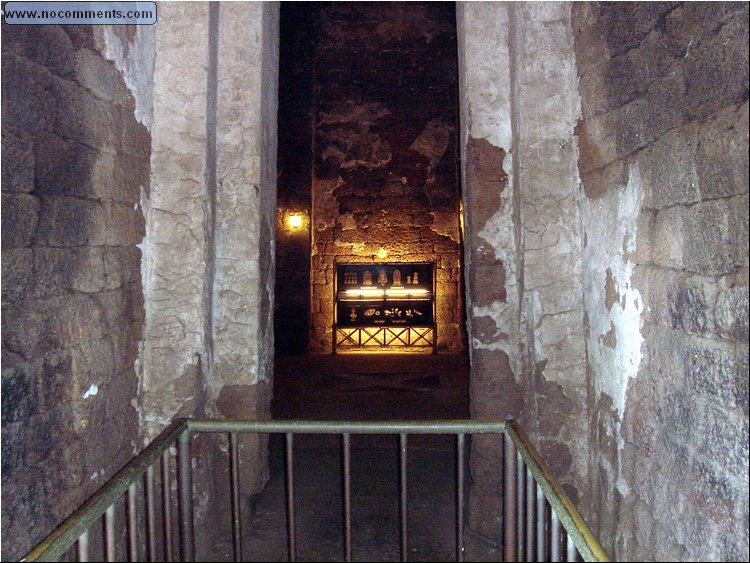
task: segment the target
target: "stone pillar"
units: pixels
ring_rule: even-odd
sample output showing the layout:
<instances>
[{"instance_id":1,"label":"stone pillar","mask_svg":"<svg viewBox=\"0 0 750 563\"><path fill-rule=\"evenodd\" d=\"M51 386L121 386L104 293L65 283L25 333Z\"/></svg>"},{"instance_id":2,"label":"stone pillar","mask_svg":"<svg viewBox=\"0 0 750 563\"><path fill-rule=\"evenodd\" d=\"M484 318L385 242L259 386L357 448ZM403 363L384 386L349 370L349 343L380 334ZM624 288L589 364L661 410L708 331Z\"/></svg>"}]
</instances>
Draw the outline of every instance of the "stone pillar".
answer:
<instances>
[{"instance_id":1,"label":"stone pillar","mask_svg":"<svg viewBox=\"0 0 750 563\"><path fill-rule=\"evenodd\" d=\"M276 187L276 124L278 61L278 3L222 3L218 13L218 74L217 78L215 235L212 324L213 361L208 386L208 398L219 416L239 418L268 418L270 414L270 395L273 365L273 275ZM248 436L243 441L243 452L249 462L244 464L243 486L257 493L267 478L265 440Z\"/></svg>"},{"instance_id":2,"label":"stone pillar","mask_svg":"<svg viewBox=\"0 0 750 563\"><path fill-rule=\"evenodd\" d=\"M143 242L143 270L146 317L144 335L139 360L141 375L139 404L144 442L153 437L175 417L205 414L203 371L208 360L204 319L209 311L204 288L207 261L211 243L207 233L205 205L208 25L208 3L167 3L160 6L160 25L156 26L156 56L154 76L154 113L152 130L151 189L144 197L143 205L146 216L146 236Z\"/></svg>"},{"instance_id":3,"label":"stone pillar","mask_svg":"<svg viewBox=\"0 0 750 563\"><path fill-rule=\"evenodd\" d=\"M514 105L517 122L514 133L522 247L523 255L521 318L523 387L526 400L523 421L537 448L574 501L585 496L587 489L587 445L588 441L585 338L583 306L581 231L577 161L577 139L574 132L580 111L569 4L561 2L513 4Z\"/></svg>"},{"instance_id":4,"label":"stone pillar","mask_svg":"<svg viewBox=\"0 0 750 563\"><path fill-rule=\"evenodd\" d=\"M575 141L573 135L578 109L569 9L564 3L470 4L459 5L459 19L464 205L467 247L465 252L471 365L471 412L474 419L518 419L573 497L578 497L573 483L586 483L585 356L580 268L581 261ZM470 493L470 524L480 532L496 538L499 533L500 495L499 444L485 439L475 441L471 459L474 484Z\"/></svg>"}]
</instances>

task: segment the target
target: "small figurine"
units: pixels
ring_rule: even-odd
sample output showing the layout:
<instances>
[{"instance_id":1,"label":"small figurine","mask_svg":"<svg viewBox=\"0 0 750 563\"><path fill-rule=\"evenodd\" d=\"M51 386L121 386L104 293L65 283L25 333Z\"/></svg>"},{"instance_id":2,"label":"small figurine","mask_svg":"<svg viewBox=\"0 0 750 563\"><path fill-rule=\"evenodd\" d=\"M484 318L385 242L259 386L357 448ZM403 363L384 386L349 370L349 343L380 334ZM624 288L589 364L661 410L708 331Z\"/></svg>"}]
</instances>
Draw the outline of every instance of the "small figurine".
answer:
<instances>
[{"instance_id":1,"label":"small figurine","mask_svg":"<svg viewBox=\"0 0 750 563\"><path fill-rule=\"evenodd\" d=\"M414 285L418 285L419 281L418 280L418 272L414 272L412 279L412 284Z\"/></svg>"},{"instance_id":2,"label":"small figurine","mask_svg":"<svg viewBox=\"0 0 750 563\"><path fill-rule=\"evenodd\" d=\"M411 276L407 276L406 281L407 279L407 285L410 285L411 283Z\"/></svg>"},{"instance_id":3,"label":"small figurine","mask_svg":"<svg viewBox=\"0 0 750 563\"><path fill-rule=\"evenodd\" d=\"M396 286L401 286L401 274L400 270L396 269L393 273L393 285Z\"/></svg>"},{"instance_id":4,"label":"small figurine","mask_svg":"<svg viewBox=\"0 0 750 563\"><path fill-rule=\"evenodd\" d=\"M351 308L350 320L354 323L357 319L357 315L356 311L354 307Z\"/></svg>"},{"instance_id":5,"label":"small figurine","mask_svg":"<svg viewBox=\"0 0 750 563\"><path fill-rule=\"evenodd\" d=\"M372 273L368 270L363 273L363 285L372 285Z\"/></svg>"},{"instance_id":6,"label":"small figurine","mask_svg":"<svg viewBox=\"0 0 750 563\"><path fill-rule=\"evenodd\" d=\"M378 276L378 284L383 286L388 284L388 278L386 273L384 269L381 269Z\"/></svg>"}]
</instances>

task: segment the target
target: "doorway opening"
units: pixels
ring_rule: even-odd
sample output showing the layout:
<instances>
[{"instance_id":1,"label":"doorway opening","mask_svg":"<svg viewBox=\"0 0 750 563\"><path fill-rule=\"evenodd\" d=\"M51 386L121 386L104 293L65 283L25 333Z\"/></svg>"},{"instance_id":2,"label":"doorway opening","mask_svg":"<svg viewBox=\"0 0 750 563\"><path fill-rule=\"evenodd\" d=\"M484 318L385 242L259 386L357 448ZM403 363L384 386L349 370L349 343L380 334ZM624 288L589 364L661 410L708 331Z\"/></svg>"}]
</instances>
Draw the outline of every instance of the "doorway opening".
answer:
<instances>
[{"instance_id":1,"label":"doorway opening","mask_svg":"<svg viewBox=\"0 0 750 563\"><path fill-rule=\"evenodd\" d=\"M370 381L369 395L427 393L451 382L468 394L468 368L463 287L458 105L458 67L455 5L451 3L285 3L281 4L278 136L278 186L275 311L276 374L274 384L275 406L288 415L294 392L304 393L306 402L322 393L310 391L315 378L301 375L303 365L333 378L319 381L328 391L339 390L339 401L355 392L362 404ZM438 366L446 354L457 356L450 364L461 373L438 380L429 378L431 362ZM436 359L406 357L409 351L438 355ZM468 398L453 402L468 406ZM355 354L353 359L344 358L344 352Z\"/></svg>"}]
</instances>

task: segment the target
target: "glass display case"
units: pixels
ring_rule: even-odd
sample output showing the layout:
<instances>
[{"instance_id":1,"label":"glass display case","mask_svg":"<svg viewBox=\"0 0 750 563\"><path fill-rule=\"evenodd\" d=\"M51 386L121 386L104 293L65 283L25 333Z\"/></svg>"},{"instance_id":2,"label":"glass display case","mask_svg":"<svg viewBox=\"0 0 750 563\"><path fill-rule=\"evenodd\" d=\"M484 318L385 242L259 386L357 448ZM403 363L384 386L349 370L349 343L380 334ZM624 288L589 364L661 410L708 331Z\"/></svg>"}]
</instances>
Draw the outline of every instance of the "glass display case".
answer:
<instances>
[{"instance_id":1,"label":"glass display case","mask_svg":"<svg viewBox=\"0 0 750 563\"><path fill-rule=\"evenodd\" d=\"M382 263L350 264L338 263L336 268L334 337L334 350L339 351L349 350L418 351L435 351L435 288L434 263Z\"/></svg>"}]
</instances>

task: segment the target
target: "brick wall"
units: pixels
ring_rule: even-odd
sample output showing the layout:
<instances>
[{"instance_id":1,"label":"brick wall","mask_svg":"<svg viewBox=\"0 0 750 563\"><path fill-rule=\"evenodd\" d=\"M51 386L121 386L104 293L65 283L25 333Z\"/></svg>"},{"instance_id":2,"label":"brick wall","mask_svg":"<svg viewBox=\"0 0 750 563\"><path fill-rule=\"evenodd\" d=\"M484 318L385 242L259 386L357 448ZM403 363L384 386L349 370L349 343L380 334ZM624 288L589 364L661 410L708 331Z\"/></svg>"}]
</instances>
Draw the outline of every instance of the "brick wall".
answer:
<instances>
[{"instance_id":1,"label":"brick wall","mask_svg":"<svg viewBox=\"0 0 750 563\"><path fill-rule=\"evenodd\" d=\"M572 7L583 118L578 127L580 143L579 169L583 180L584 295L587 318L591 445L590 468L593 492L586 512L615 558L627 560L745 560L748 556L748 3L591 3Z\"/></svg>"},{"instance_id":2,"label":"brick wall","mask_svg":"<svg viewBox=\"0 0 750 563\"><path fill-rule=\"evenodd\" d=\"M143 310L138 243L143 239L143 217L139 207L140 191L149 189L150 134L134 117L134 101L114 65L103 58L97 50L91 26L3 26L2 35L2 436L2 505L3 559L18 559L131 458L138 440L138 422L131 400L136 396L137 381L133 366L141 330Z\"/></svg>"}]
</instances>

